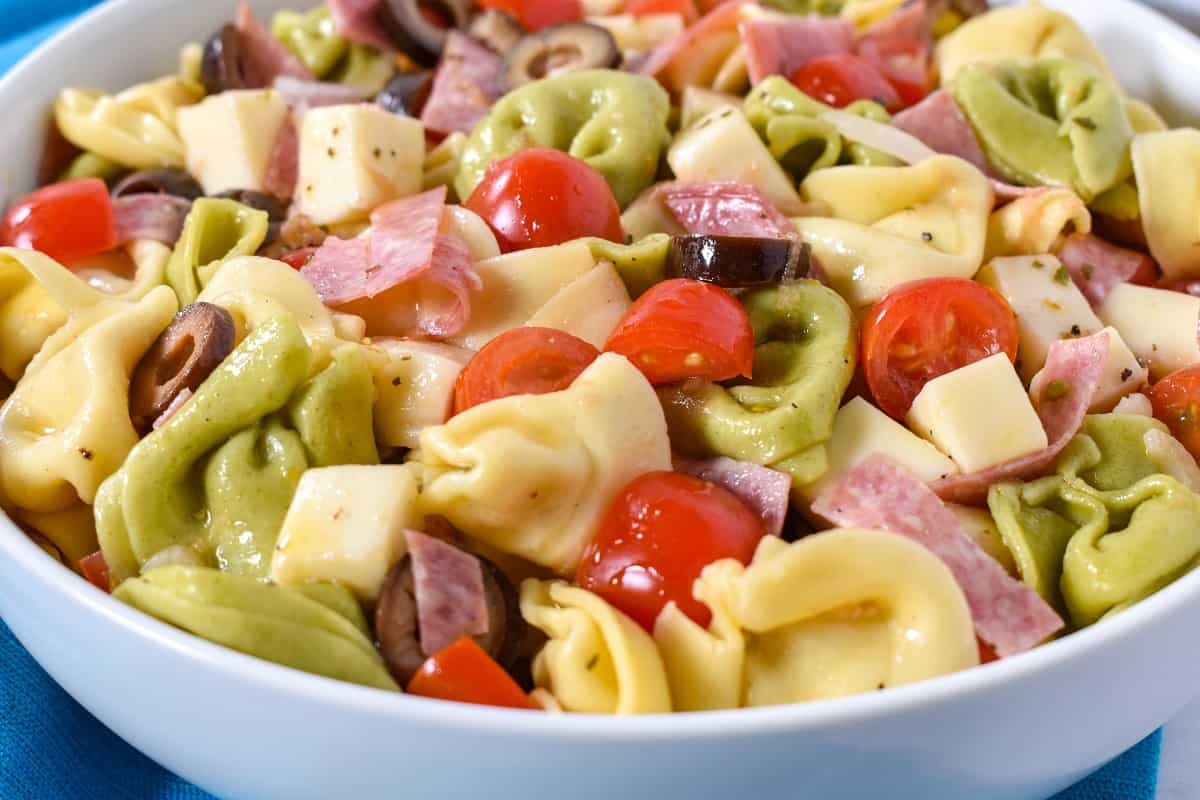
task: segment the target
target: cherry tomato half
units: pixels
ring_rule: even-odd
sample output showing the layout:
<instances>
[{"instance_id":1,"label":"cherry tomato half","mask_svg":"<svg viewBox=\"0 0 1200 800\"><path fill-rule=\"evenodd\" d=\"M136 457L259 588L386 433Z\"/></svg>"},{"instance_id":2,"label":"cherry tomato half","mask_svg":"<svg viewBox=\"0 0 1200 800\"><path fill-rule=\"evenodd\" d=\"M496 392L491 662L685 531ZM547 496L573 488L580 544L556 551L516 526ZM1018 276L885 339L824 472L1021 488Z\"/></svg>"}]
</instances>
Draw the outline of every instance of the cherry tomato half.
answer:
<instances>
[{"instance_id":1,"label":"cherry tomato half","mask_svg":"<svg viewBox=\"0 0 1200 800\"><path fill-rule=\"evenodd\" d=\"M568 333L554 329L528 326L507 331L486 344L468 363L456 380L454 396L454 414L485 402L518 394L543 394L566 389L601 354L593 345Z\"/></svg>"},{"instance_id":2,"label":"cherry tomato half","mask_svg":"<svg viewBox=\"0 0 1200 800\"><path fill-rule=\"evenodd\" d=\"M683 278L661 282L642 295L626 313L606 343L605 350L625 355L655 385L680 381L693 376L718 381L739 376L751 377L754 355L754 339L750 319L743 306L728 292L711 284Z\"/></svg>"},{"instance_id":3,"label":"cherry tomato half","mask_svg":"<svg viewBox=\"0 0 1200 800\"><path fill-rule=\"evenodd\" d=\"M915 105L928 94L930 82L928 59L929 55L928 46L923 42L916 39L900 38L877 38L865 39L858 48L859 56L874 67L892 86L899 95L900 107Z\"/></svg>"},{"instance_id":4,"label":"cherry tomato half","mask_svg":"<svg viewBox=\"0 0 1200 800\"><path fill-rule=\"evenodd\" d=\"M111 579L108 565L101 551L97 551L79 560L78 565L83 577L95 586L105 592L111 592Z\"/></svg>"},{"instance_id":5,"label":"cherry tomato half","mask_svg":"<svg viewBox=\"0 0 1200 800\"><path fill-rule=\"evenodd\" d=\"M868 386L878 405L892 417L903 419L916 396L929 380L999 352L1015 360L1018 344L1018 329L1015 315L1003 297L990 288L970 280L957 278L933 278L904 284L892 290L870 310L862 326L862 362Z\"/></svg>"},{"instance_id":6,"label":"cherry tomato half","mask_svg":"<svg viewBox=\"0 0 1200 800\"><path fill-rule=\"evenodd\" d=\"M843 108L855 101L865 99L877 101L891 112L903 107L900 96L894 87L870 62L849 53L839 53L814 58L792 74L790 81L807 95L836 108Z\"/></svg>"},{"instance_id":7,"label":"cherry tomato half","mask_svg":"<svg viewBox=\"0 0 1200 800\"><path fill-rule=\"evenodd\" d=\"M99 178L85 178L52 184L27 195L10 208L3 220L3 243L8 246L38 250L57 260L67 262L95 255L115 248L117 244L113 207L106 185Z\"/></svg>"},{"instance_id":8,"label":"cherry tomato half","mask_svg":"<svg viewBox=\"0 0 1200 800\"><path fill-rule=\"evenodd\" d=\"M471 638L465 637L443 649L427 660L410 681L406 689L409 694L437 699L476 704L529 710L536 708L528 697L505 670L497 663Z\"/></svg>"},{"instance_id":9,"label":"cherry tomato half","mask_svg":"<svg viewBox=\"0 0 1200 800\"><path fill-rule=\"evenodd\" d=\"M483 9L504 11L516 18L527 31L536 31L549 26L567 22L582 21L583 11L580 0L476 0L476 5Z\"/></svg>"},{"instance_id":10,"label":"cherry tomato half","mask_svg":"<svg viewBox=\"0 0 1200 800\"><path fill-rule=\"evenodd\" d=\"M615 498L577 568L577 584L599 595L651 632L662 607L672 601L696 623L706 627L711 619L710 609L692 596L693 583L707 564L728 557L748 565L765 530L760 518L728 490L699 478L675 472L650 472L635 479Z\"/></svg>"},{"instance_id":11,"label":"cherry tomato half","mask_svg":"<svg viewBox=\"0 0 1200 800\"><path fill-rule=\"evenodd\" d=\"M629 0L622 13L638 16L643 15L677 13L683 17L685 24L689 25L699 18L699 13L693 0Z\"/></svg>"},{"instance_id":12,"label":"cherry tomato half","mask_svg":"<svg viewBox=\"0 0 1200 800\"><path fill-rule=\"evenodd\" d=\"M547 148L533 148L490 164L483 179L466 202L466 207L484 219L496 234L498 242L504 252L555 245L583 237L595 236L618 242L624 242L618 203L603 176L586 163L561 151Z\"/></svg>"},{"instance_id":13,"label":"cherry tomato half","mask_svg":"<svg viewBox=\"0 0 1200 800\"><path fill-rule=\"evenodd\" d=\"M1169 374L1154 384L1149 391L1155 418L1166 424L1171 432L1187 449L1193 456L1200 457L1200 365L1193 365Z\"/></svg>"}]
</instances>

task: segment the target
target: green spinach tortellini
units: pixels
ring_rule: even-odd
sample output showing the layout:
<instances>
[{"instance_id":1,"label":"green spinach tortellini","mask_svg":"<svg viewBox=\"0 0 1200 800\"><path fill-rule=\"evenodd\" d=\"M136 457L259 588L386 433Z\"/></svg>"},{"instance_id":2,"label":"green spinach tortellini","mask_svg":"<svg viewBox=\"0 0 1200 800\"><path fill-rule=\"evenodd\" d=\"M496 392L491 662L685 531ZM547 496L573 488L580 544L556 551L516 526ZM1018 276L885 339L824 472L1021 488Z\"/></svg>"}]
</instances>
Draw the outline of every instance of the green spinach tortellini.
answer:
<instances>
[{"instance_id":1,"label":"green spinach tortellini","mask_svg":"<svg viewBox=\"0 0 1200 800\"><path fill-rule=\"evenodd\" d=\"M1045 57L1031 62L975 63L962 67L950 85L951 93L976 132L990 165L1006 179L1025 186L1051 185L1071 188L1088 201L1123 182L1133 173L1129 150L1133 133L1119 87L1093 67L1081 62Z\"/></svg>"},{"instance_id":2,"label":"green spinach tortellini","mask_svg":"<svg viewBox=\"0 0 1200 800\"><path fill-rule=\"evenodd\" d=\"M350 45L346 39L339 35L329 10L326 6L320 6L306 13L287 10L278 12L272 19L272 34L319 79L324 78L345 55Z\"/></svg>"},{"instance_id":3,"label":"green spinach tortellini","mask_svg":"<svg viewBox=\"0 0 1200 800\"><path fill-rule=\"evenodd\" d=\"M595 260L611 262L624 283L631 298L636 298L666 277L666 264L671 238L667 233L654 233L629 244L621 244L598 238L585 239Z\"/></svg>"},{"instance_id":4,"label":"green spinach tortellini","mask_svg":"<svg viewBox=\"0 0 1200 800\"><path fill-rule=\"evenodd\" d=\"M195 201L185 221L184 228L167 265L166 281L175 291L182 306L192 303L215 274L223 262L232 257L255 254L266 238L269 225L269 213L226 199L202 198Z\"/></svg>"},{"instance_id":5,"label":"green spinach tortellini","mask_svg":"<svg viewBox=\"0 0 1200 800\"><path fill-rule=\"evenodd\" d=\"M1163 425L1150 417L1127 414L1089 415L1083 428L1057 462L1056 474L1028 483L1009 482L992 486L987 502L1004 541L1013 554L1021 577L1050 603L1068 614L1075 626L1084 627L1147 596L1191 569L1200 556L1200 496L1183 482L1189 476L1177 466L1178 450L1161 445L1172 440Z\"/></svg>"},{"instance_id":6,"label":"green spinach tortellini","mask_svg":"<svg viewBox=\"0 0 1200 800\"><path fill-rule=\"evenodd\" d=\"M591 165L605 177L622 208L653 182L662 152L671 138L667 127L669 100L666 91L652 78L610 70L585 70L540 80L517 89L499 99L470 136L464 150L456 183L458 197L468 198L491 162L530 147L550 147L565 151Z\"/></svg>"},{"instance_id":7,"label":"green spinach tortellini","mask_svg":"<svg viewBox=\"0 0 1200 800\"><path fill-rule=\"evenodd\" d=\"M334 353L332 364L308 381L310 352L301 329L291 318L277 318L254 330L167 423L137 444L119 471L103 484L96 500L97 535L115 582L134 576L153 557L172 548L199 562L219 565L225 571L259 577L266 576L274 543L301 475L308 467L378 463L373 434L374 385L362 350L350 344Z\"/></svg>"},{"instance_id":8,"label":"green spinach tortellini","mask_svg":"<svg viewBox=\"0 0 1200 800\"><path fill-rule=\"evenodd\" d=\"M821 118L821 114L834 109L803 93L787 80L779 76L771 76L760 82L747 96L743 106L744 114L777 161L797 180L816 170L840 164L857 164L867 166L897 166L900 162L894 158L862 144L844 140L833 124ZM846 111L877 122L887 122L890 116L880 104L867 100L859 100L846 107Z\"/></svg>"},{"instance_id":9,"label":"green spinach tortellini","mask_svg":"<svg viewBox=\"0 0 1200 800\"><path fill-rule=\"evenodd\" d=\"M854 371L856 345L851 310L838 294L814 281L804 280L793 284L751 291L740 296L752 322L756 343L752 383L727 387L711 382L697 382L665 387L659 390L674 447L690 455L720 455L771 466L790 473L797 484L818 479L825 466L823 445L831 435L834 416Z\"/></svg>"},{"instance_id":10,"label":"green spinach tortellini","mask_svg":"<svg viewBox=\"0 0 1200 800\"><path fill-rule=\"evenodd\" d=\"M283 587L205 567L173 565L152 569L144 576L123 582L113 593L116 598L148 614L201 637L246 654L322 676L386 690L399 690L372 644L364 617L350 592L337 584L318 584L302 587Z\"/></svg>"}]
</instances>

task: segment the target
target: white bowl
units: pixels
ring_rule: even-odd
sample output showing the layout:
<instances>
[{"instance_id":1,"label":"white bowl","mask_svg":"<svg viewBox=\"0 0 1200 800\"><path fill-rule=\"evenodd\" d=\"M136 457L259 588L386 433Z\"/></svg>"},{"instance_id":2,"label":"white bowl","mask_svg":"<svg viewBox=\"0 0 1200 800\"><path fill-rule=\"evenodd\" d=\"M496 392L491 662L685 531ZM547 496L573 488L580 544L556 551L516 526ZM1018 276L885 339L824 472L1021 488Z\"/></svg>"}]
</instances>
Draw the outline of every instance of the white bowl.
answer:
<instances>
[{"instance_id":1,"label":"white bowl","mask_svg":"<svg viewBox=\"0 0 1200 800\"><path fill-rule=\"evenodd\" d=\"M933 681L867 696L756 710L634 718L522 713L430 701L365 689L282 668L209 644L134 611L67 573L6 520L0 517L0 613L24 645L61 685L116 733L170 769L220 796L255 798L477 797L574 798L740 797L1025 799L1043 798L1079 779L1156 729L1200 690L1194 665L1200 661L1200 573L1194 573L1110 620L1024 655ZM60 87L82 84L117 89L173 69L180 43L202 39L233 13L233 0L118 0L97 9L37 51L0 83L0 180L10 192L31 187L45 112ZM1158 103L1175 122L1200 119L1200 42L1153 12L1125 0L1054 0L1093 33L1132 92ZM260 0L252 4L263 16L296 0Z\"/></svg>"}]
</instances>

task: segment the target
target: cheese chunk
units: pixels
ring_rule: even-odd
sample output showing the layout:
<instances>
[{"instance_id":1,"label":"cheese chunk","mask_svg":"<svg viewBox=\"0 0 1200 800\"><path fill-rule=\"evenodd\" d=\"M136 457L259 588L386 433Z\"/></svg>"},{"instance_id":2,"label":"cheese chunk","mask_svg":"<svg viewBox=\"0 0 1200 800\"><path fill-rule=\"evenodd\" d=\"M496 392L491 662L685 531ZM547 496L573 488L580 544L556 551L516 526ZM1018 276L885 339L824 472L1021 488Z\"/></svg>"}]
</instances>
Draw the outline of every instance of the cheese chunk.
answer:
<instances>
[{"instance_id":1,"label":"cheese chunk","mask_svg":"<svg viewBox=\"0 0 1200 800\"><path fill-rule=\"evenodd\" d=\"M687 128L704 116L715 111L727 108L741 109L741 98L733 95L693 86L689 86L683 90L680 106L680 128Z\"/></svg>"},{"instance_id":2,"label":"cheese chunk","mask_svg":"<svg viewBox=\"0 0 1200 800\"><path fill-rule=\"evenodd\" d=\"M1058 259L1050 255L995 258L978 273L977 279L1000 293L1016 313L1019 332L1019 350L1018 367L1022 379L1028 382L1044 365L1049 348L1054 342L1064 338L1093 335L1104 326Z\"/></svg>"},{"instance_id":3,"label":"cheese chunk","mask_svg":"<svg viewBox=\"0 0 1200 800\"><path fill-rule=\"evenodd\" d=\"M818 481L802 486L798 492L807 503L811 503L825 486L835 481L870 456L876 454L887 456L908 469L923 481L929 482L959 473L957 465L933 445L917 436L863 398L857 396L841 408L835 416L831 437L826 444L828 468Z\"/></svg>"},{"instance_id":4,"label":"cheese chunk","mask_svg":"<svg viewBox=\"0 0 1200 800\"><path fill-rule=\"evenodd\" d=\"M475 263L476 272L480 283L470 294L471 316L465 328L449 342L476 351L500 333L524 325L552 298L562 289L595 267L596 262L587 243L578 241L562 245L518 251Z\"/></svg>"},{"instance_id":5,"label":"cheese chunk","mask_svg":"<svg viewBox=\"0 0 1200 800\"><path fill-rule=\"evenodd\" d=\"M185 147L187 169L201 184L207 194L211 195L233 189L263 191L265 178L277 137L288 117L288 109L279 93L269 89L259 90L232 90L211 96L198 104L178 109L177 116L178 130Z\"/></svg>"},{"instance_id":6,"label":"cheese chunk","mask_svg":"<svg viewBox=\"0 0 1200 800\"><path fill-rule=\"evenodd\" d=\"M637 52L651 50L679 36L685 30L685 23L682 15L678 13L655 13L653 14L620 14L595 16L587 18L588 23L604 28L611 34L620 50Z\"/></svg>"},{"instance_id":7,"label":"cheese chunk","mask_svg":"<svg viewBox=\"0 0 1200 800\"><path fill-rule=\"evenodd\" d=\"M1200 362L1200 344L1197 333L1200 322L1200 299L1184 293L1129 284L1120 284L1112 289L1098 310L1101 319L1116 329L1135 356L1148 367L1152 378L1157 379L1178 369Z\"/></svg>"},{"instance_id":8,"label":"cheese chunk","mask_svg":"<svg viewBox=\"0 0 1200 800\"><path fill-rule=\"evenodd\" d=\"M365 219L373 209L390 200L419 192L422 186L425 151L424 129L420 122L412 118L389 113L370 103L313 108L305 114L300 138L299 175L296 190L297 211L309 217L317 225L328 225Z\"/></svg>"},{"instance_id":9,"label":"cheese chunk","mask_svg":"<svg viewBox=\"0 0 1200 800\"><path fill-rule=\"evenodd\" d=\"M667 154L667 161L678 180L699 182L718 181L737 181L755 186L774 205L786 215L795 215L803 209L803 204L791 180L768 150L741 112L735 108L721 108L706 115L676 137Z\"/></svg>"},{"instance_id":10,"label":"cheese chunk","mask_svg":"<svg viewBox=\"0 0 1200 800\"><path fill-rule=\"evenodd\" d=\"M293 585L319 581L339 581L366 603L375 598L389 569L402 558L406 550L404 529L416 527L420 520L415 511L417 484L411 467L396 465L340 466L307 470L302 476L283 524L271 565L270 578L280 584Z\"/></svg>"},{"instance_id":11,"label":"cheese chunk","mask_svg":"<svg viewBox=\"0 0 1200 800\"><path fill-rule=\"evenodd\" d=\"M375 435L382 446L413 448L417 446L420 432L426 427L443 424L450 416L455 382L459 374L473 355L471 351L441 343L397 339L377 338L363 348L370 362L376 390L374 413Z\"/></svg>"},{"instance_id":12,"label":"cheese chunk","mask_svg":"<svg viewBox=\"0 0 1200 800\"><path fill-rule=\"evenodd\" d=\"M608 338L632 303L625 285L611 263L606 261L599 264L558 292L528 321L529 325L553 328L568 332L602 350Z\"/></svg>"},{"instance_id":13,"label":"cheese chunk","mask_svg":"<svg viewBox=\"0 0 1200 800\"><path fill-rule=\"evenodd\" d=\"M1138 360L1115 328L1110 326L1103 329L1109 334L1110 347L1096 392L1089 407L1090 413L1104 413L1112 410L1122 398L1141 389L1148 381L1148 371Z\"/></svg>"},{"instance_id":14,"label":"cheese chunk","mask_svg":"<svg viewBox=\"0 0 1200 800\"><path fill-rule=\"evenodd\" d=\"M972 473L1048 447L1047 436L1017 373L1005 354L999 353L936 378L928 382L914 400L907 417L910 427L951 457L963 472Z\"/></svg>"}]
</instances>

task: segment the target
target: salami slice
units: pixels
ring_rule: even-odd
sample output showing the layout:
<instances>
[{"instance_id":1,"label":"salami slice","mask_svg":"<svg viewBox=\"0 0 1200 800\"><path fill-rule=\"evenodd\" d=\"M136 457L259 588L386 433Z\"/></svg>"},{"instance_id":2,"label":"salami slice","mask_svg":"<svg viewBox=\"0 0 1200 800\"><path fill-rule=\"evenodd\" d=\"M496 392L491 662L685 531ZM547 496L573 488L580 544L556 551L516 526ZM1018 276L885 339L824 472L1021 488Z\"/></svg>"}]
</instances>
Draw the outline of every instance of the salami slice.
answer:
<instances>
[{"instance_id":1,"label":"salami slice","mask_svg":"<svg viewBox=\"0 0 1200 800\"><path fill-rule=\"evenodd\" d=\"M416 531L406 531L405 535L411 560L421 648L425 656L432 656L464 636L476 636L488 632L489 624L481 563L476 557L448 543Z\"/></svg>"},{"instance_id":2,"label":"salami slice","mask_svg":"<svg viewBox=\"0 0 1200 800\"><path fill-rule=\"evenodd\" d=\"M242 1L238 7L236 24L241 40L243 78L247 86L259 88L271 86L277 77L284 75L303 80L315 80L313 74L278 40L256 19L249 5Z\"/></svg>"},{"instance_id":3,"label":"salami slice","mask_svg":"<svg viewBox=\"0 0 1200 800\"><path fill-rule=\"evenodd\" d=\"M950 93L943 89L931 94L919 103L895 115L891 124L916 138L938 153L956 156L970 162L986 174L991 175L991 171L977 136Z\"/></svg>"},{"instance_id":4,"label":"salami slice","mask_svg":"<svg viewBox=\"0 0 1200 800\"><path fill-rule=\"evenodd\" d=\"M756 187L737 182L661 183L655 190L662 203L674 216L687 233L696 234L768 238L789 238L796 235L795 228L782 213L769 202Z\"/></svg>"},{"instance_id":5,"label":"salami slice","mask_svg":"<svg viewBox=\"0 0 1200 800\"><path fill-rule=\"evenodd\" d=\"M781 534L788 509L791 480L790 476L782 472L752 463L739 461L724 456L703 460L676 458L674 464L676 471L692 475L722 486L734 494L759 515L763 522L767 534L777 536Z\"/></svg>"},{"instance_id":6,"label":"salami slice","mask_svg":"<svg viewBox=\"0 0 1200 800\"><path fill-rule=\"evenodd\" d=\"M372 47L387 52L394 49L393 43L383 30L378 21L378 11L381 0L329 0L328 5L334 25L338 33L347 40Z\"/></svg>"},{"instance_id":7,"label":"salami slice","mask_svg":"<svg viewBox=\"0 0 1200 800\"><path fill-rule=\"evenodd\" d=\"M289 201L293 197L299 170L299 139L296 122L292 116L288 114L276 135L268 162L263 182L264 191L276 197Z\"/></svg>"},{"instance_id":8,"label":"salami slice","mask_svg":"<svg viewBox=\"0 0 1200 800\"><path fill-rule=\"evenodd\" d=\"M772 14L764 14L739 21L738 29L745 47L747 67L751 82L755 84L771 75L789 76L813 59L822 56L850 52L854 42L854 27L848 20L838 17L827 17Z\"/></svg>"},{"instance_id":9,"label":"salami slice","mask_svg":"<svg viewBox=\"0 0 1200 800\"><path fill-rule=\"evenodd\" d=\"M1153 260L1146 254L1113 245L1094 235L1075 233L1065 239L1057 254L1074 281L1093 306L1099 306L1115 286L1126 282L1151 283L1157 278L1158 270Z\"/></svg>"},{"instance_id":10,"label":"salami slice","mask_svg":"<svg viewBox=\"0 0 1200 800\"><path fill-rule=\"evenodd\" d=\"M945 563L964 592L979 637L993 647L1000 656L1008 656L1028 650L1063 628L1063 620L1034 590L1012 577L965 532L957 517L927 485L909 471L882 455L871 456L821 493L813 504L813 511L843 527L861 527L885 530L906 537L926 547Z\"/></svg>"},{"instance_id":11,"label":"salami slice","mask_svg":"<svg viewBox=\"0 0 1200 800\"><path fill-rule=\"evenodd\" d=\"M421 113L421 120L428 130L442 134L457 132L470 133L488 111L493 103L501 94L499 79L502 69L502 58L470 37L456 31L451 31L434 78L429 97Z\"/></svg>"},{"instance_id":12,"label":"salami slice","mask_svg":"<svg viewBox=\"0 0 1200 800\"><path fill-rule=\"evenodd\" d=\"M113 212L118 244L122 244L140 239L150 239L172 246L178 241L186 218L191 208L191 201L169 194L145 193L124 196L113 200Z\"/></svg>"}]
</instances>

